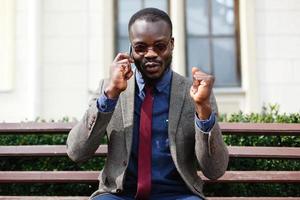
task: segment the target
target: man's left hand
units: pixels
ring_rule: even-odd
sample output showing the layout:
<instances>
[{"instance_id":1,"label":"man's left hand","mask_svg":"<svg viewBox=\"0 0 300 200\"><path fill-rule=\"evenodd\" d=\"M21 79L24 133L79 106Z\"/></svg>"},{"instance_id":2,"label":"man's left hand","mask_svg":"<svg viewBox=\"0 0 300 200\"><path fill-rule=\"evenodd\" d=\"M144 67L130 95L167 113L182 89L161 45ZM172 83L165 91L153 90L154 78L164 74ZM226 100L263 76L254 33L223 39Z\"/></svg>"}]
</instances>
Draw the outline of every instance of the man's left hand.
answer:
<instances>
[{"instance_id":1,"label":"man's left hand","mask_svg":"<svg viewBox=\"0 0 300 200\"><path fill-rule=\"evenodd\" d=\"M208 119L211 114L212 111L210 103L210 97L212 90L214 82L214 77L201 71L201 70L193 66L192 71L193 83L190 89L190 94L194 101L196 110L197 113L199 118L203 120Z\"/></svg>"}]
</instances>

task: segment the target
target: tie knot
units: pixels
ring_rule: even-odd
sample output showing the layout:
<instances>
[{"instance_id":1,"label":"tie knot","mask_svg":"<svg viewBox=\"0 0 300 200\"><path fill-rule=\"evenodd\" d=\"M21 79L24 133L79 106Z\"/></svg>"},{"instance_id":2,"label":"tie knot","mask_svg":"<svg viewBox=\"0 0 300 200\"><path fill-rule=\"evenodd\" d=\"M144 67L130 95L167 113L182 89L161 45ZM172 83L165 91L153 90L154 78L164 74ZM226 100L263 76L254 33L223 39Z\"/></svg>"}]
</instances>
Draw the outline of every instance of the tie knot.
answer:
<instances>
[{"instance_id":1,"label":"tie knot","mask_svg":"<svg viewBox=\"0 0 300 200\"><path fill-rule=\"evenodd\" d=\"M145 85L145 91L146 95L150 94L153 95L153 86L151 85Z\"/></svg>"}]
</instances>

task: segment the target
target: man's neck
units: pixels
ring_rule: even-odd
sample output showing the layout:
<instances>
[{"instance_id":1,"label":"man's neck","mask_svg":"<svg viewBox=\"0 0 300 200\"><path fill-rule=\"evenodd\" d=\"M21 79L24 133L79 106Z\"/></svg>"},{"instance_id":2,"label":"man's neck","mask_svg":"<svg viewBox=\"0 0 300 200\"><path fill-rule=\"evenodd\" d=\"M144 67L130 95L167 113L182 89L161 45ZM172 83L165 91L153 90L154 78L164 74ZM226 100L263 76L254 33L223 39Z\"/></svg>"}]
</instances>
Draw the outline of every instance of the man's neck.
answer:
<instances>
[{"instance_id":1,"label":"man's neck","mask_svg":"<svg viewBox=\"0 0 300 200\"><path fill-rule=\"evenodd\" d=\"M155 86L158 82L162 80L167 71L171 70L170 69L170 67L166 68L165 70L159 78L155 79L150 79L146 77L146 76L141 73L143 79L146 85L153 86Z\"/></svg>"}]
</instances>

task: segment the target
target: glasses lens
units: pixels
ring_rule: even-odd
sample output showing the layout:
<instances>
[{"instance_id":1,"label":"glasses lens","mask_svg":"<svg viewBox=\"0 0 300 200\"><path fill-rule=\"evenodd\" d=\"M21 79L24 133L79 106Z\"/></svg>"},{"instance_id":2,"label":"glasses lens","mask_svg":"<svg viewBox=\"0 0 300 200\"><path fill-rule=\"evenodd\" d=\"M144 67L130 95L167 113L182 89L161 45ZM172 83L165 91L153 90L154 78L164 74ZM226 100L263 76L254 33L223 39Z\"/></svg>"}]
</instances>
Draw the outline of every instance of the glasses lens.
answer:
<instances>
[{"instance_id":1,"label":"glasses lens","mask_svg":"<svg viewBox=\"0 0 300 200\"><path fill-rule=\"evenodd\" d=\"M139 45L141 44L134 46L134 48L135 52L139 54L144 53L146 53L148 49L149 48L145 45Z\"/></svg>"},{"instance_id":2,"label":"glasses lens","mask_svg":"<svg viewBox=\"0 0 300 200\"><path fill-rule=\"evenodd\" d=\"M158 53L163 53L167 48L167 44L163 43L159 43L154 46L154 51L156 51Z\"/></svg>"},{"instance_id":3,"label":"glasses lens","mask_svg":"<svg viewBox=\"0 0 300 200\"><path fill-rule=\"evenodd\" d=\"M157 53L158 54L164 53L167 49L168 47L169 41L166 43L161 42L154 44L154 45L151 49ZM149 48L149 46L142 44L138 44L134 46L133 45L134 51L138 54L146 54L148 52Z\"/></svg>"}]
</instances>

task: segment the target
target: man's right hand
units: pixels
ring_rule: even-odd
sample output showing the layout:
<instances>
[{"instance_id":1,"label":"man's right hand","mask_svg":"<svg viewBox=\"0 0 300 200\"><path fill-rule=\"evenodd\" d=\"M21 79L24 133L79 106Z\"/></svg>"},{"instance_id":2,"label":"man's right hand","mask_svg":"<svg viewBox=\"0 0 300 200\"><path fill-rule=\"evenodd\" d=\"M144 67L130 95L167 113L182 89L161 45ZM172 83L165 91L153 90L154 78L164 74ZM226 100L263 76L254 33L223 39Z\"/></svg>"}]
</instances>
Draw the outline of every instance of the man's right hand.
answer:
<instances>
[{"instance_id":1,"label":"man's right hand","mask_svg":"<svg viewBox=\"0 0 300 200\"><path fill-rule=\"evenodd\" d=\"M126 53L119 53L115 58L111 66L110 80L108 85L105 90L105 94L106 94L108 98L113 99L118 98L118 97L122 91L124 91L127 87L127 81L132 77L133 73L132 69L131 68L131 63L133 63L133 59Z\"/></svg>"}]
</instances>

